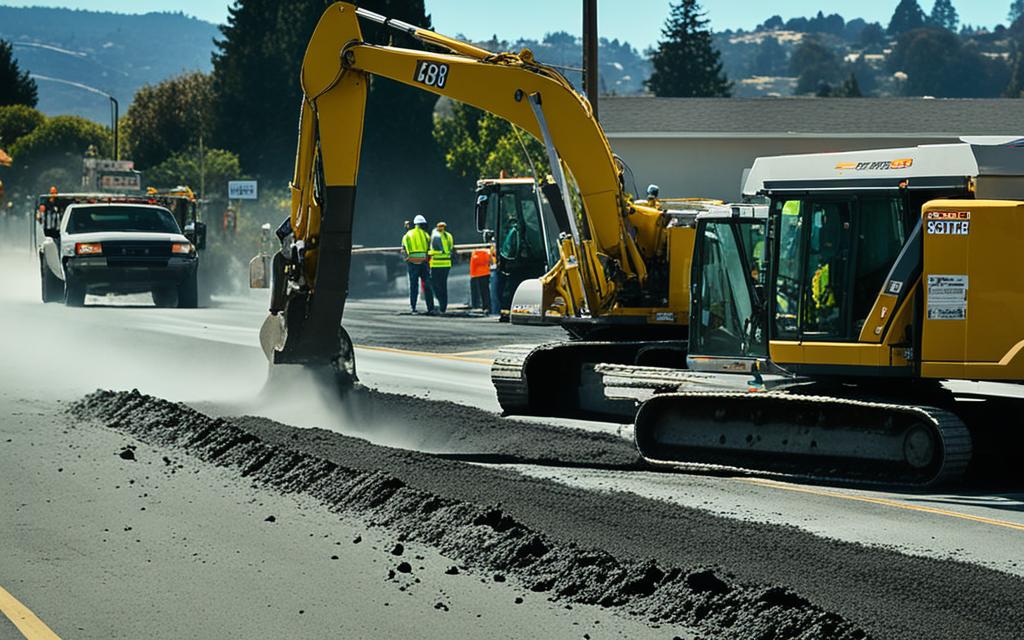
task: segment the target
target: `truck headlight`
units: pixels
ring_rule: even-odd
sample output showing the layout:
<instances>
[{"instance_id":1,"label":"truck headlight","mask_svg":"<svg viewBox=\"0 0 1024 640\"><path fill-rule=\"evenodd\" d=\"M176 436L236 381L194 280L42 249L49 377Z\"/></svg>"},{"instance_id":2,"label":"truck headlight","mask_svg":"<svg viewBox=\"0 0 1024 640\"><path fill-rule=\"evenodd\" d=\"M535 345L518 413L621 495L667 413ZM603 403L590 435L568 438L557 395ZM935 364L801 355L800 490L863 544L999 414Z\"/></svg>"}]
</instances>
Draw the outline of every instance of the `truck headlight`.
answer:
<instances>
[{"instance_id":1,"label":"truck headlight","mask_svg":"<svg viewBox=\"0 0 1024 640\"><path fill-rule=\"evenodd\" d=\"M102 255L102 243L75 243L75 255Z\"/></svg>"},{"instance_id":2,"label":"truck headlight","mask_svg":"<svg viewBox=\"0 0 1024 640\"><path fill-rule=\"evenodd\" d=\"M171 245L171 251L173 255L190 255L194 254L195 250L194 246L190 243L175 243Z\"/></svg>"}]
</instances>

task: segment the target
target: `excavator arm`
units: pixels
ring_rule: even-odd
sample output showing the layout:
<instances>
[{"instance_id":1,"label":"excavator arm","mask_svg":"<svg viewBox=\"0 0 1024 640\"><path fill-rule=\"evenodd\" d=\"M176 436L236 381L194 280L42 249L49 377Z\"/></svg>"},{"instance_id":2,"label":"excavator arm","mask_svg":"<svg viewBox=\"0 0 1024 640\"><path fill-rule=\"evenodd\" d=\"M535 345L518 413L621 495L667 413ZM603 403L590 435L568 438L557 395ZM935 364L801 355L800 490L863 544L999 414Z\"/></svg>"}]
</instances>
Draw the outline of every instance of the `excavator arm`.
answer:
<instances>
[{"instance_id":1,"label":"excavator arm","mask_svg":"<svg viewBox=\"0 0 1024 640\"><path fill-rule=\"evenodd\" d=\"M659 210L635 205L623 189L622 173L589 104L558 72L537 62L529 51L498 54L340 2L330 6L322 16L307 47L301 73L303 94L295 170L291 185L291 216L278 232L283 250L274 258L271 314L261 330L261 340L271 362L333 366L343 379L355 379L351 343L340 324L347 292L355 198L365 106L370 76L379 76L459 101L500 116L545 143L552 171L552 183L545 188L555 209L561 209L562 260L544 279L562 299L569 315L597 314L614 304L616 287L628 279L642 285L647 276L645 259L634 238L656 236L665 223ZM440 53L367 44L363 41L358 18L376 21L448 52ZM574 183L581 208L579 219L571 206Z\"/></svg>"}]
</instances>

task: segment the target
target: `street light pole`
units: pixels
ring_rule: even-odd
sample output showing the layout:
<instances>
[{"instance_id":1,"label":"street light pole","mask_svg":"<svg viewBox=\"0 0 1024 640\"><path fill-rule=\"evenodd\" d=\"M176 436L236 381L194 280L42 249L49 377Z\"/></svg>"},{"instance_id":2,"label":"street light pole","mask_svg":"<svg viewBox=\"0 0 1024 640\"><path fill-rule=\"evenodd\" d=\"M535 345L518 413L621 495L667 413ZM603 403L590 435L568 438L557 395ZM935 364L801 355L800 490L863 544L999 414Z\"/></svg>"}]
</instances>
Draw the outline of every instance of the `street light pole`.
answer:
<instances>
[{"instance_id":1,"label":"street light pole","mask_svg":"<svg viewBox=\"0 0 1024 640\"><path fill-rule=\"evenodd\" d=\"M111 102L112 110L112 124L111 124L113 139L113 158L115 161L119 160L119 103L113 96L107 95Z\"/></svg>"},{"instance_id":2,"label":"street light pole","mask_svg":"<svg viewBox=\"0 0 1024 640\"><path fill-rule=\"evenodd\" d=\"M54 82L78 88L108 98L111 103L111 110L112 120L111 124L113 143L112 155L114 160L119 160L119 134L118 130L119 110L119 103L115 97L103 91L82 83L36 74L29 74L33 79Z\"/></svg>"},{"instance_id":3,"label":"street light pole","mask_svg":"<svg viewBox=\"0 0 1024 640\"><path fill-rule=\"evenodd\" d=\"M597 10L597 0L583 0L583 51L584 89L592 108L595 120L598 116L599 81Z\"/></svg>"}]
</instances>

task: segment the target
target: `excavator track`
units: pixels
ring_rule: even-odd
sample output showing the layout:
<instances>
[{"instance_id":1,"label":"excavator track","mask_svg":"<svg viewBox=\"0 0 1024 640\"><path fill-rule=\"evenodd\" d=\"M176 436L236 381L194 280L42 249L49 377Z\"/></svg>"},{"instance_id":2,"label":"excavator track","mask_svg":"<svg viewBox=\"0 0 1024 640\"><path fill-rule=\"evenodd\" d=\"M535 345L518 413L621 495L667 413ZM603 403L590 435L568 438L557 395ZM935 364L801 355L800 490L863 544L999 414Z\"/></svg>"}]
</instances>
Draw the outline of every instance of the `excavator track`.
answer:
<instances>
[{"instance_id":1,"label":"excavator track","mask_svg":"<svg viewBox=\"0 0 1024 640\"><path fill-rule=\"evenodd\" d=\"M685 467L713 465L803 480L925 488L958 483L965 472L972 455L972 440L966 425L953 413L931 406L864 401L848 398L788 393L686 392L660 394L643 403L636 416L634 437L640 455L652 465Z\"/></svg>"},{"instance_id":2,"label":"excavator track","mask_svg":"<svg viewBox=\"0 0 1024 640\"><path fill-rule=\"evenodd\" d=\"M606 398L603 377L592 365L599 363L630 365L647 362L664 364L668 361L677 362L680 367L685 366L686 341L672 340L655 341L645 340L594 341L590 340L571 340L532 345L512 345L501 348L492 364L491 377L502 411L509 415L540 415L556 417L620 419L631 420L635 413L635 401Z\"/></svg>"}]
</instances>

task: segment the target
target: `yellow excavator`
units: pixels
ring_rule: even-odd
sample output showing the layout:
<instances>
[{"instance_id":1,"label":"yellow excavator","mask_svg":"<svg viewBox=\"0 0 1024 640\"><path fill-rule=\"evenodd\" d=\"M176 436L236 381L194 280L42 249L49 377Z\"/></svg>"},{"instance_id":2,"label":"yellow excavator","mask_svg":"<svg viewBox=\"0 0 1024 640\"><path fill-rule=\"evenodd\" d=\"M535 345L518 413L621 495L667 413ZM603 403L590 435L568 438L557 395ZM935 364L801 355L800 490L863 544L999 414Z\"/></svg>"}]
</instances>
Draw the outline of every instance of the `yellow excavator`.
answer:
<instances>
[{"instance_id":1,"label":"yellow excavator","mask_svg":"<svg viewBox=\"0 0 1024 640\"><path fill-rule=\"evenodd\" d=\"M559 229L559 262L539 280L525 282L512 301L513 322L561 323L576 339L536 347L504 349L493 365L492 378L505 412L553 415L622 415L633 418L638 451L651 464L739 467L803 478L837 478L921 488L958 480L975 461L1020 450L1005 445L1005 435L1021 436L1019 385L1002 395L973 387L975 381L1024 382L1024 282L1010 261L1024 237L1024 167L1021 141L757 159L744 192L768 203L731 205L708 201L634 201L624 188L623 171L586 102L556 71L536 61L529 51L498 54L339 2L327 8L309 44L302 68L303 101L290 219L277 231L283 247L274 257L270 315L261 329L261 341L273 364L305 364L344 389L356 381L352 344L341 324L347 289L356 180L368 80L374 74L455 99L502 116L545 143L553 176L542 185ZM448 54L365 44L360 37L359 18L382 22Z\"/></svg>"},{"instance_id":2,"label":"yellow excavator","mask_svg":"<svg viewBox=\"0 0 1024 640\"><path fill-rule=\"evenodd\" d=\"M341 325L351 257L353 211L367 89L371 76L383 77L475 106L503 118L545 143L552 175L541 184L558 228L558 262L542 279L528 281L538 302L513 304L512 313L527 321L564 323L576 335L587 335L599 329L624 329L623 334L650 336L640 330L649 328L668 339L665 344L681 357L685 348L693 212L676 215L647 201L636 202L624 188L623 165L613 154L588 102L557 71L536 61L530 51L496 53L341 2L331 5L323 14L308 45L301 72L303 96L290 218L277 232L283 247L273 258L270 315L261 330L261 343L274 364L300 364L324 368L344 388L355 378L351 342ZM446 53L370 45L362 41L359 19L382 23ZM629 357L615 358L592 349L593 361L634 363L639 342L623 347ZM502 393L507 410L516 409L508 393Z\"/></svg>"}]
</instances>

